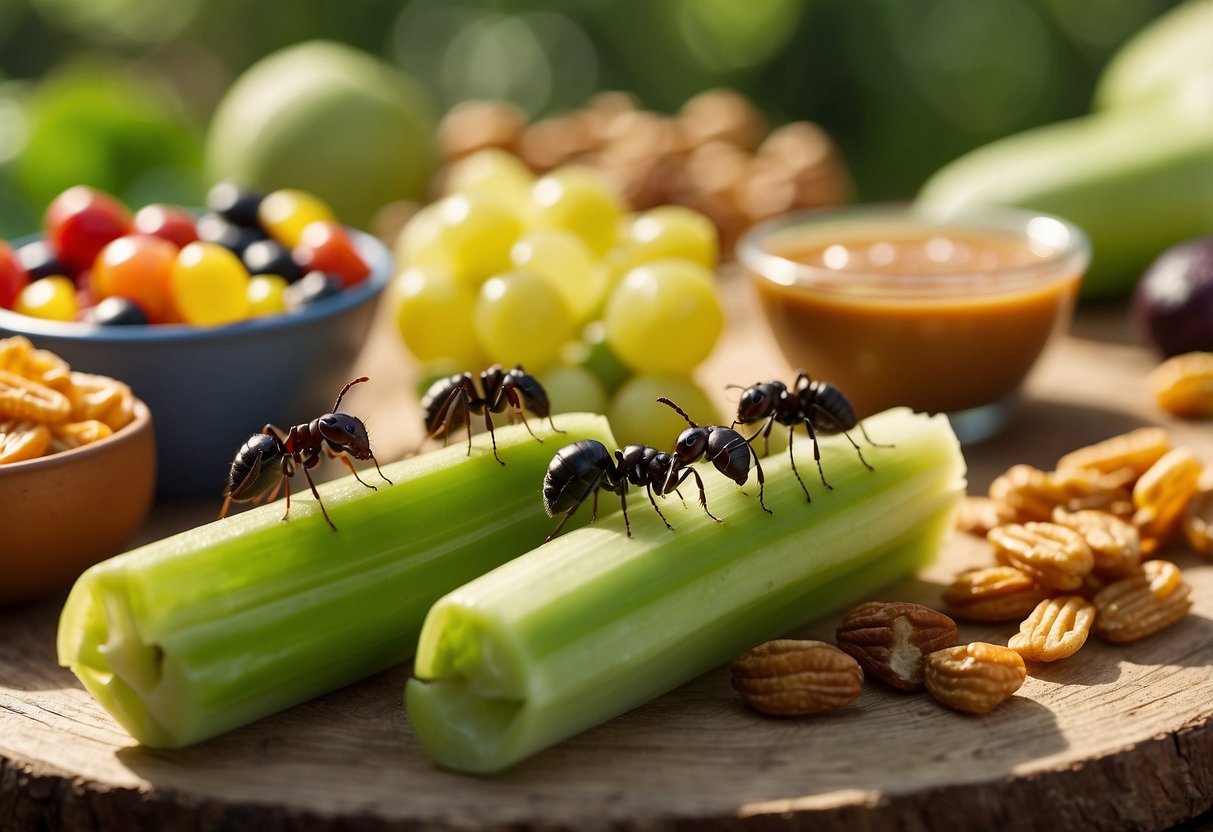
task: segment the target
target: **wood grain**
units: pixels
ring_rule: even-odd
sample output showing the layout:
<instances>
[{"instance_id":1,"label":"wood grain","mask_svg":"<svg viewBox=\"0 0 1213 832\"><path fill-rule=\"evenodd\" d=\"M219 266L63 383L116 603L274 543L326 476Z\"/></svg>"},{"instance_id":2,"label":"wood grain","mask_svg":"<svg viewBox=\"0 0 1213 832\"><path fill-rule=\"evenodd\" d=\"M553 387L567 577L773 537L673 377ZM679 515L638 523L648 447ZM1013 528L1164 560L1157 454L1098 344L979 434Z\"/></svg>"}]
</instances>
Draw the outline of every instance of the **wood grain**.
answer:
<instances>
[{"instance_id":1,"label":"wood grain","mask_svg":"<svg viewBox=\"0 0 1213 832\"><path fill-rule=\"evenodd\" d=\"M1174 553L1194 588L1195 610L1182 624L1143 642L1122 646L1093 643L1057 666L1032 666L1029 680L1010 702L982 718L947 711L928 698L868 685L855 703L836 715L790 720L764 718L744 708L722 668L492 778L471 778L437 770L422 756L410 732L400 698L408 668L395 669L189 749L171 752L139 748L54 661L54 630L62 598L0 611L0 829L240 830L590 829L1158 829L1194 817L1213 803L1213 567L1190 554ZM1142 378L1156 359L1131 339L1122 309L1087 308L1032 375L1017 417L998 438L966 450L973 494L1014 461L1049 467L1065 451L1142 424L1161 423L1213 462L1213 439L1206 425L1169 421L1153 408ZM381 458L389 459L417 444L411 367L381 314L362 361L381 398L368 411L404 413L393 426L383 417L371 421ZM724 285L732 322L725 340L702 372L707 389L789 372L755 318L747 288L730 277ZM882 595L939 606L939 590L956 569L988 559L983 543L957 535L936 565ZM161 505L143 535L150 539L212 516L214 505ZM1015 626L961 626L961 638L1005 642ZM810 624L800 635L832 640L839 613Z\"/></svg>"}]
</instances>

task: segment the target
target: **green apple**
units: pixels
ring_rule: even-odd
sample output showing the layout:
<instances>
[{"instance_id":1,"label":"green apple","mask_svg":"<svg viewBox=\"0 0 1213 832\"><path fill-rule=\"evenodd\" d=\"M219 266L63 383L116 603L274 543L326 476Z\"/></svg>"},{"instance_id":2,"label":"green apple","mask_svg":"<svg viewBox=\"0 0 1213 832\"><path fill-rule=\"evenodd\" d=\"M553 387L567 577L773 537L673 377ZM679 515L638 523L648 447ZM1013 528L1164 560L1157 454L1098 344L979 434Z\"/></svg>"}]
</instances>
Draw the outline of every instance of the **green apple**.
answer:
<instances>
[{"instance_id":1,"label":"green apple","mask_svg":"<svg viewBox=\"0 0 1213 832\"><path fill-rule=\"evenodd\" d=\"M434 116L427 96L415 80L375 57L348 46L331 41L310 41L275 52L250 67L230 88L216 109L207 138L206 167L212 179L232 179L247 187L270 189L289 187L308 191L325 200L345 223L368 228L376 212L390 202L403 199L422 200L437 163Z\"/></svg>"}]
</instances>

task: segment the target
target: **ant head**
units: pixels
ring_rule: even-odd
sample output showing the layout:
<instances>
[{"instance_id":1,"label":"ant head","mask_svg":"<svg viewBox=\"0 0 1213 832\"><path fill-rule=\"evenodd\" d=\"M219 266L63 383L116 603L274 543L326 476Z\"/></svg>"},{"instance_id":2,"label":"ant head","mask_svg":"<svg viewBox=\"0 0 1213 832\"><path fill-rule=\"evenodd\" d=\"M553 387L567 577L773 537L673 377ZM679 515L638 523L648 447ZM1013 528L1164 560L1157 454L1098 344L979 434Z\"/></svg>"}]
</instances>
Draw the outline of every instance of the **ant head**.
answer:
<instances>
[{"instance_id":1,"label":"ant head","mask_svg":"<svg viewBox=\"0 0 1213 832\"><path fill-rule=\"evenodd\" d=\"M685 430L680 434L670 455L675 461L672 467L675 468L692 463L701 457L706 452L710 431L707 427L695 426Z\"/></svg>"},{"instance_id":2,"label":"ant head","mask_svg":"<svg viewBox=\"0 0 1213 832\"><path fill-rule=\"evenodd\" d=\"M773 412L778 404L781 391L776 383L759 383L745 389L741 395L738 405L736 422L744 424L765 418Z\"/></svg>"},{"instance_id":3,"label":"ant head","mask_svg":"<svg viewBox=\"0 0 1213 832\"><path fill-rule=\"evenodd\" d=\"M324 415L318 421L319 433L336 450L347 452L359 460L371 459L369 437L365 425L361 420L348 414L336 412Z\"/></svg>"}]
</instances>

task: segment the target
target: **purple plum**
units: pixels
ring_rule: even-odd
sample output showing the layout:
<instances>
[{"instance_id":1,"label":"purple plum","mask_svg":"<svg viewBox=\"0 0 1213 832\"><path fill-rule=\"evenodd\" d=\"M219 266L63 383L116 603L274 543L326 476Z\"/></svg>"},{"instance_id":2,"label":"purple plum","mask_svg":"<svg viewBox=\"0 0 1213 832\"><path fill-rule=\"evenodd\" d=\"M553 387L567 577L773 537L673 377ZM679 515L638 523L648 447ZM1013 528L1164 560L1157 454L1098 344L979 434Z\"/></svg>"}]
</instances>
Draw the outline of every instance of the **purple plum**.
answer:
<instances>
[{"instance_id":1,"label":"purple plum","mask_svg":"<svg viewBox=\"0 0 1213 832\"><path fill-rule=\"evenodd\" d=\"M1213 351L1213 235L1184 241L1166 250L1148 268L1135 288L1133 299L1133 311L1138 329L1166 356L1193 351Z\"/></svg>"}]
</instances>

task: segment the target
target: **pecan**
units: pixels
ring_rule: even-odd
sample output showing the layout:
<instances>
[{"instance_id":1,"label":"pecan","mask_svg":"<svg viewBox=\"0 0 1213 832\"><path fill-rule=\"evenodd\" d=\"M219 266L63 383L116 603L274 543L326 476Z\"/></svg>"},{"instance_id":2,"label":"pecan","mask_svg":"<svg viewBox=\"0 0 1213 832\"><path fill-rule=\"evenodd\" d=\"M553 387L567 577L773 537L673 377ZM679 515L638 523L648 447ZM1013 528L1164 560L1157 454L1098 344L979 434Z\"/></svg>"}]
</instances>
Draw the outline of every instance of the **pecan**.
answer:
<instances>
[{"instance_id":1,"label":"pecan","mask_svg":"<svg viewBox=\"0 0 1213 832\"><path fill-rule=\"evenodd\" d=\"M1001 562L1011 565L1025 572L1046 588L1064 591L1076 590L1082 585L1084 577L1093 570L1094 555L1081 535L1070 528L1047 522L1029 522L1024 524L1013 524L996 528L986 536L995 548L995 553Z\"/></svg>"},{"instance_id":2,"label":"pecan","mask_svg":"<svg viewBox=\"0 0 1213 832\"><path fill-rule=\"evenodd\" d=\"M1096 594L1092 600L1097 612L1095 626L1096 632L1106 640L1119 643L1131 642L1153 634L1177 622L1186 616L1191 607L1191 588L1182 578L1182 574L1175 564L1160 559L1144 562L1134 574L1110 584Z\"/></svg>"},{"instance_id":3,"label":"pecan","mask_svg":"<svg viewBox=\"0 0 1213 832\"><path fill-rule=\"evenodd\" d=\"M865 672L900 690L913 690L922 686L925 654L956 644L958 635L955 622L946 615L923 605L907 602L880 602L874 601L858 605L848 612L838 627L836 636L839 647L856 660Z\"/></svg>"},{"instance_id":4,"label":"pecan","mask_svg":"<svg viewBox=\"0 0 1213 832\"><path fill-rule=\"evenodd\" d=\"M1023 522L1034 520L1048 521L1057 505L1072 510L1110 507L1130 499L1121 478L1103 474L1093 469L1076 468L1047 472L1021 463L1014 466L993 481L989 489L989 497L1007 504L1016 514L1017 519Z\"/></svg>"},{"instance_id":5,"label":"pecan","mask_svg":"<svg viewBox=\"0 0 1213 832\"><path fill-rule=\"evenodd\" d=\"M41 456L49 446L51 439L50 431L46 426L28 420L0 419L0 464L24 461Z\"/></svg>"},{"instance_id":6,"label":"pecan","mask_svg":"<svg viewBox=\"0 0 1213 832\"><path fill-rule=\"evenodd\" d=\"M68 420L71 414L71 406L67 396L51 388L12 372L0 370L0 418L12 418L22 420L32 420L48 424L62 423Z\"/></svg>"},{"instance_id":7,"label":"pecan","mask_svg":"<svg viewBox=\"0 0 1213 832\"><path fill-rule=\"evenodd\" d=\"M1105 511L1083 510L1071 513L1058 506L1053 515L1053 522L1079 532L1090 548L1094 557L1093 571L1101 576L1116 577L1127 575L1141 562L1141 539L1135 526Z\"/></svg>"},{"instance_id":8,"label":"pecan","mask_svg":"<svg viewBox=\"0 0 1213 832\"><path fill-rule=\"evenodd\" d=\"M1171 357L1161 363L1149 374L1147 381L1160 407L1177 416L1191 418L1213 418L1213 352L1191 352Z\"/></svg>"},{"instance_id":9,"label":"pecan","mask_svg":"<svg viewBox=\"0 0 1213 832\"><path fill-rule=\"evenodd\" d=\"M1047 594L1028 574L1012 566L994 566L961 572L943 592L943 599L955 616L966 620L991 622L1019 620L1028 615Z\"/></svg>"},{"instance_id":10,"label":"pecan","mask_svg":"<svg viewBox=\"0 0 1213 832\"><path fill-rule=\"evenodd\" d=\"M1025 660L1049 662L1065 658L1076 652L1085 643L1095 619L1095 606L1080 596L1059 596L1043 600L1021 624L1019 633L1012 637L1008 644L1009 648L1019 653Z\"/></svg>"},{"instance_id":11,"label":"pecan","mask_svg":"<svg viewBox=\"0 0 1213 832\"><path fill-rule=\"evenodd\" d=\"M983 642L974 642L937 651L927 655L925 669L925 686L933 697L950 708L974 714L986 713L1010 697L1022 684L1026 676L1026 666L1022 657L1009 648Z\"/></svg>"},{"instance_id":12,"label":"pecan","mask_svg":"<svg viewBox=\"0 0 1213 832\"><path fill-rule=\"evenodd\" d=\"M1105 474L1113 474L1124 471L1131 472L1126 479L1135 480L1160 458L1172 448L1168 431L1160 427L1146 427L1134 430L1070 452L1059 459L1056 466L1057 470L1078 469L1089 469Z\"/></svg>"},{"instance_id":13,"label":"pecan","mask_svg":"<svg viewBox=\"0 0 1213 832\"><path fill-rule=\"evenodd\" d=\"M955 523L957 529L972 534L984 536L994 527L1017 521L1018 515L1016 511L1003 501L981 496L966 496L958 508Z\"/></svg>"},{"instance_id":14,"label":"pecan","mask_svg":"<svg viewBox=\"0 0 1213 832\"><path fill-rule=\"evenodd\" d=\"M113 430L119 430L134 418L134 399L130 386L109 377L73 371L71 375L73 386L69 396L71 404L71 417L73 421L97 420L105 423Z\"/></svg>"},{"instance_id":15,"label":"pecan","mask_svg":"<svg viewBox=\"0 0 1213 832\"><path fill-rule=\"evenodd\" d=\"M731 684L751 707L764 713L783 716L807 715L837 709L853 701L861 691L864 674L855 660L834 646L821 641L778 639L761 644L738 657L731 663Z\"/></svg>"},{"instance_id":16,"label":"pecan","mask_svg":"<svg viewBox=\"0 0 1213 832\"><path fill-rule=\"evenodd\" d=\"M1136 510L1132 518L1143 539L1152 541L1144 548L1151 552L1177 529L1187 504L1196 492L1203 467L1196 455L1188 448L1176 448L1163 456L1142 475L1133 487L1132 498Z\"/></svg>"},{"instance_id":17,"label":"pecan","mask_svg":"<svg viewBox=\"0 0 1213 832\"><path fill-rule=\"evenodd\" d=\"M1203 489L1190 499L1184 513L1183 524L1184 535L1194 551L1206 557L1213 556L1213 489Z\"/></svg>"}]
</instances>

